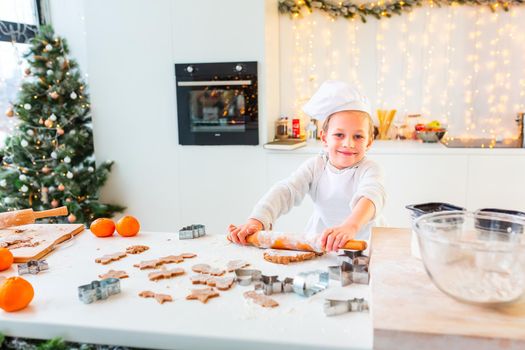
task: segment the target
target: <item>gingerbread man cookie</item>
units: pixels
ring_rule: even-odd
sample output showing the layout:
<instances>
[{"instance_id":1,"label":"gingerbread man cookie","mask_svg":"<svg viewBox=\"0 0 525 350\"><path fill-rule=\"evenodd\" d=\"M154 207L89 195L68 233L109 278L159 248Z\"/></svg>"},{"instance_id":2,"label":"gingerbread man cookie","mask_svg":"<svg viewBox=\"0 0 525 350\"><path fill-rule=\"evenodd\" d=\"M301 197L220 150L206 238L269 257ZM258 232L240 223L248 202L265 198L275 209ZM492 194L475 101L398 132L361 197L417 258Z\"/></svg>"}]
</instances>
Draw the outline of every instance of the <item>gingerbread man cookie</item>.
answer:
<instances>
[{"instance_id":1,"label":"gingerbread man cookie","mask_svg":"<svg viewBox=\"0 0 525 350\"><path fill-rule=\"evenodd\" d=\"M108 254L103 256L99 258L96 258L95 261L96 263L100 263L104 265L109 264L110 262L119 260L122 258L127 256L128 255L124 252L116 252L118 253Z\"/></svg>"},{"instance_id":2,"label":"gingerbread man cookie","mask_svg":"<svg viewBox=\"0 0 525 350\"><path fill-rule=\"evenodd\" d=\"M99 275L99 278L103 279L110 278L117 278L119 279L128 278L129 276L125 271L109 270L107 273Z\"/></svg>"},{"instance_id":3,"label":"gingerbread man cookie","mask_svg":"<svg viewBox=\"0 0 525 350\"><path fill-rule=\"evenodd\" d=\"M149 280L154 281L156 281L162 279L166 279L184 274L185 273L184 269L180 268L173 268L175 269L166 270L162 270L154 272L149 273L148 276Z\"/></svg>"},{"instance_id":4,"label":"gingerbread man cookie","mask_svg":"<svg viewBox=\"0 0 525 350\"><path fill-rule=\"evenodd\" d=\"M158 303L162 304L165 302L172 302L173 300L171 296L166 294L163 294L155 293L151 291L143 291L139 293L139 296L145 298L155 298L155 299Z\"/></svg>"},{"instance_id":5,"label":"gingerbread man cookie","mask_svg":"<svg viewBox=\"0 0 525 350\"><path fill-rule=\"evenodd\" d=\"M212 268L210 265L206 264L197 264L192 267L192 271L197 272L195 273L209 274L213 276L221 276L225 274L226 272L225 270L217 268Z\"/></svg>"},{"instance_id":6,"label":"gingerbread man cookie","mask_svg":"<svg viewBox=\"0 0 525 350\"><path fill-rule=\"evenodd\" d=\"M251 300L255 303L263 307L276 307L280 304L273 299L265 295L256 293L255 291L248 291L243 294L246 299L250 299Z\"/></svg>"},{"instance_id":7,"label":"gingerbread man cookie","mask_svg":"<svg viewBox=\"0 0 525 350\"><path fill-rule=\"evenodd\" d=\"M238 269L246 267L250 265L251 264L243 260L232 260L234 261L229 261L227 264L227 270L228 272L232 272Z\"/></svg>"},{"instance_id":8,"label":"gingerbread man cookie","mask_svg":"<svg viewBox=\"0 0 525 350\"><path fill-rule=\"evenodd\" d=\"M224 291L230 289L234 283L235 279L232 277L218 277L202 274L198 274L190 277L192 284L200 284L207 285L211 287L215 287L220 290Z\"/></svg>"}]
</instances>

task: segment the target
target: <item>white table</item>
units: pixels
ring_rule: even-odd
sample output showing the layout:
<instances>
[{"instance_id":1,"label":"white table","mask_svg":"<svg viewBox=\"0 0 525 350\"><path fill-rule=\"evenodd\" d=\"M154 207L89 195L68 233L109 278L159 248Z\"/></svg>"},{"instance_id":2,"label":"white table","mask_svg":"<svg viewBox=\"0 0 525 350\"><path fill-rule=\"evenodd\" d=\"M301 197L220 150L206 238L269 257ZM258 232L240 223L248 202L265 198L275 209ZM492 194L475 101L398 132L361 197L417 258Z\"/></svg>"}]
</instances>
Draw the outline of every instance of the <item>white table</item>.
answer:
<instances>
[{"instance_id":1,"label":"white table","mask_svg":"<svg viewBox=\"0 0 525 350\"><path fill-rule=\"evenodd\" d=\"M280 305L273 309L266 309L245 300L242 295L244 291L251 290L253 286L236 286L204 304L196 300L184 300L190 289L204 287L190 283L191 266L197 263L207 263L216 267L223 267L230 260L245 259L265 274L277 274L283 277L293 277L299 272L321 269L337 264L335 255L329 255L310 261L286 266L269 263L262 258L263 251L253 247L242 247L227 242L224 236L207 236L197 239L180 241L175 233L140 233L138 237L126 238L119 237L97 238L86 230L73 241L51 253L47 258L50 270L36 275L24 275L32 284L35 290L35 297L29 307L19 312L7 313L0 310L0 332L10 336L41 338L61 337L69 341L111 344L139 347L175 349L204 348L227 349L306 349L310 348L339 349L371 349L373 334L370 313L351 313L330 317L324 316L323 305L325 297L365 297L369 301L369 287L362 285L339 287L337 281L330 281L330 288L307 299L293 293L272 295ZM121 280L122 293L105 300L86 305L78 300L77 287L95 280L110 269L125 270L131 277ZM190 251L199 255L180 264L169 264L168 267L183 267L186 271L186 275L156 282L149 281L146 276L151 270L141 270L131 266L137 262ZM143 243L151 248L147 251L106 265L95 264L94 259L103 255L123 251L127 246ZM173 303L158 304L155 300L138 297L138 293L144 290L173 295ZM0 274L5 277L17 275L14 265Z\"/></svg>"}]
</instances>

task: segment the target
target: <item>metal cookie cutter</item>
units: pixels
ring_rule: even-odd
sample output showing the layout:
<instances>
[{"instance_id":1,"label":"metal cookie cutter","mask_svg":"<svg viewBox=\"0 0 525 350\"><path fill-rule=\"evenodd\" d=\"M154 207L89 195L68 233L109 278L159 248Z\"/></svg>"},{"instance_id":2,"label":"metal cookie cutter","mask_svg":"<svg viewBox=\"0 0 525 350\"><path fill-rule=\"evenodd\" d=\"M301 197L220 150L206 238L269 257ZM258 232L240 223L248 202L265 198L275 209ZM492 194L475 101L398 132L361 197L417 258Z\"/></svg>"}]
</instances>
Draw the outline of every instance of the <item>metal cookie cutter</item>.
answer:
<instances>
[{"instance_id":1,"label":"metal cookie cutter","mask_svg":"<svg viewBox=\"0 0 525 350\"><path fill-rule=\"evenodd\" d=\"M109 278L99 281L94 281L89 284L80 286L78 287L78 291L79 299L86 304L88 304L98 300L106 299L110 296L121 292L120 285L120 280L117 278Z\"/></svg>"},{"instance_id":2,"label":"metal cookie cutter","mask_svg":"<svg viewBox=\"0 0 525 350\"><path fill-rule=\"evenodd\" d=\"M254 282L257 284L262 280L262 275L260 270L252 269L237 269L235 270L236 278L237 282L241 285L243 286L247 286Z\"/></svg>"},{"instance_id":3,"label":"metal cookie cutter","mask_svg":"<svg viewBox=\"0 0 525 350\"><path fill-rule=\"evenodd\" d=\"M262 275L262 279L260 284L256 285L255 289L258 290L262 289L265 295L271 295L277 293L287 293L293 291L293 286L294 280L291 278L286 278L282 281L278 280L278 276L272 276Z\"/></svg>"},{"instance_id":4,"label":"metal cookie cutter","mask_svg":"<svg viewBox=\"0 0 525 350\"><path fill-rule=\"evenodd\" d=\"M369 306L367 301L363 298L352 298L354 299L343 300L325 299L324 308L325 315L332 316L342 314L348 312L361 312L369 310Z\"/></svg>"},{"instance_id":5,"label":"metal cookie cutter","mask_svg":"<svg viewBox=\"0 0 525 350\"><path fill-rule=\"evenodd\" d=\"M186 226L179 230L179 238L180 240L185 239L192 239L204 236L205 234L205 225L199 224L193 224L195 225Z\"/></svg>"},{"instance_id":6,"label":"metal cookie cutter","mask_svg":"<svg viewBox=\"0 0 525 350\"><path fill-rule=\"evenodd\" d=\"M351 250L344 250L338 257L340 264L339 266L328 266L330 278L340 281L342 287L352 283L365 284L369 284L369 274L368 270L369 260L368 256L363 255L361 251Z\"/></svg>"},{"instance_id":7,"label":"metal cookie cutter","mask_svg":"<svg viewBox=\"0 0 525 350\"><path fill-rule=\"evenodd\" d=\"M338 260L341 264L344 262L348 263L352 265L368 265L369 263L369 257L365 255L363 255L362 251L354 250L343 250L343 253L338 255Z\"/></svg>"},{"instance_id":8,"label":"metal cookie cutter","mask_svg":"<svg viewBox=\"0 0 525 350\"><path fill-rule=\"evenodd\" d=\"M46 260L30 260L27 262L18 264L18 273L19 275L28 274L37 274L42 271L50 269L49 268L49 266Z\"/></svg>"},{"instance_id":9,"label":"metal cookie cutter","mask_svg":"<svg viewBox=\"0 0 525 350\"><path fill-rule=\"evenodd\" d=\"M328 288L329 282L329 276L328 272L318 271L315 271L300 273L293 279L293 291L298 294L304 296L309 297Z\"/></svg>"}]
</instances>

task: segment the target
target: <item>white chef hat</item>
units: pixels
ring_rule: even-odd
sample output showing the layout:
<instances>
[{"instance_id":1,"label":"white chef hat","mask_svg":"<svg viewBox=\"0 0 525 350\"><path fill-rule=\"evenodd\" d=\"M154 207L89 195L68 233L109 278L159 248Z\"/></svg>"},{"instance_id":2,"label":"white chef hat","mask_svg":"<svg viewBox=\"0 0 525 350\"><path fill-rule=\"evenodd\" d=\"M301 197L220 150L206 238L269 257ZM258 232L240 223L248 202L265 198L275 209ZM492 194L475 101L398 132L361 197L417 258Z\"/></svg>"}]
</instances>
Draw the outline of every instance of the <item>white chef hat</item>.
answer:
<instances>
[{"instance_id":1,"label":"white chef hat","mask_svg":"<svg viewBox=\"0 0 525 350\"><path fill-rule=\"evenodd\" d=\"M351 110L366 112L371 116L371 108L370 103L367 97L361 94L357 88L343 81L329 80L323 83L317 91L303 107L303 111L309 116L318 120L323 120L332 114L340 111Z\"/></svg>"}]
</instances>

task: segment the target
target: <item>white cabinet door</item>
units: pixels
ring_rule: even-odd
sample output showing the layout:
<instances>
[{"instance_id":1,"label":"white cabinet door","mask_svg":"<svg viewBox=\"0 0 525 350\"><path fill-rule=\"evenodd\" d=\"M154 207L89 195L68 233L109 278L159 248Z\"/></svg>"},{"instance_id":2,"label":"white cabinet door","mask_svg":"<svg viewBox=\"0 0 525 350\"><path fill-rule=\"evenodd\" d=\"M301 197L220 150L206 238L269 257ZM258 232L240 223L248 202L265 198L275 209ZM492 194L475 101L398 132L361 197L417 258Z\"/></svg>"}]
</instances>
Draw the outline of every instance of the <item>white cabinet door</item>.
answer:
<instances>
[{"instance_id":1,"label":"white cabinet door","mask_svg":"<svg viewBox=\"0 0 525 350\"><path fill-rule=\"evenodd\" d=\"M469 162L468 191L468 209L473 210L484 208L497 208L525 211L525 157L521 156L508 156L493 155L489 156L470 156Z\"/></svg>"},{"instance_id":2,"label":"white cabinet door","mask_svg":"<svg viewBox=\"0 0 525 350\"><path fill-rule=\"evenodd\" d=\"M227 227L230 223L240 224L245 222L256 200L264 193L266 181L264 153L257 147L195 147L187 146L180 151L179 180L180 195L179 202L182 225L201 223L207 225L207 232L214 234L223 234L227 232Z\"/></svg>"},{"instance_id":3,"label":"white cabinet door","mask_svg":"<svg viewBox=\"0 0 525 350\"><path fill-rule=\"evenodd\" d=\"M383 214L386 226L397 227L410 227L409 212L405 209L405 205L433 202L444 202L464 207L466 203L467 163L467 156L442 155L400 155L391 154L387 155L372 155L368 157L379 163L384 170L387 199Z\"/></svg>"}]
</instances>

